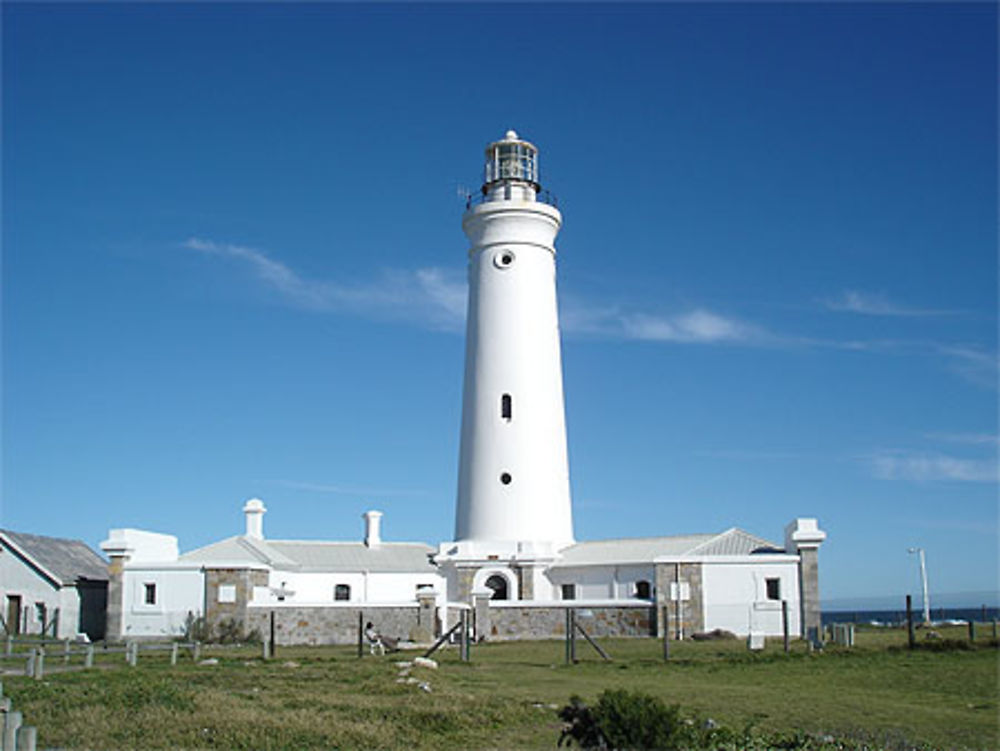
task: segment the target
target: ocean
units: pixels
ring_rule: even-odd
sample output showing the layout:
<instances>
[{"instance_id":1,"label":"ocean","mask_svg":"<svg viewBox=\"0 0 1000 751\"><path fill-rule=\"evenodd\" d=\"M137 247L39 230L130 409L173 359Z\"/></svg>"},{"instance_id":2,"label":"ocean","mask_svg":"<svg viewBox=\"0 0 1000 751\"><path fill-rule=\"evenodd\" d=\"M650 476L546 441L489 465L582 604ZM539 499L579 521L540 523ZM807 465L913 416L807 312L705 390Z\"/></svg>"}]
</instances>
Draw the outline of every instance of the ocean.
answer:
<instances>
[{"instance_id":1,"label":"ocean","mask_svg":"<svg viewBox=\"0 0 1000 751\"><path fill-rule=\"evenodd\" d=\"M871 623L888 625L903 624L907 621L905 609L895 610L843 610L822 612L822 625L834 623L853 623L864 624ZM931 608L930 615L933 622L959 621L964 622L971 620L978 622L990 622L995 619L1000 619L1000 608L983 606L974 608ZM921 622L923 617L922 607L913 607L914 622Z\"/></svg>"}]
</instances>

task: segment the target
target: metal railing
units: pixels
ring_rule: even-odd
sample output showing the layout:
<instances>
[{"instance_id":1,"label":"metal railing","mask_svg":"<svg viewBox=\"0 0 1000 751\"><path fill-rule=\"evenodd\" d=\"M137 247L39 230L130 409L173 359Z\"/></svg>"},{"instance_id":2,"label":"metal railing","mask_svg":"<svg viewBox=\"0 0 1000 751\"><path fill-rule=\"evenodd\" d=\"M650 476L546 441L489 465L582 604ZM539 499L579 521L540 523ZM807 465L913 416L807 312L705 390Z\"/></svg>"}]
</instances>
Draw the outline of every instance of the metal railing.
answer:
<instances>
[{"instance_id":1,"label":"metal railing","mask_svg":"<svg viewBox=\"0 0 1000 751\"><path fill-rule=\"evenodd\" d=\"M466 194L466 210L483 203L507 200L512 200L512 192L507 185L508 189L499 199L494 192L488 193ZM549 205L558 209L558 201L556 195L549 191L544 189L538 189L535 194L535 201Z\"/></svg>"}]
</instances>

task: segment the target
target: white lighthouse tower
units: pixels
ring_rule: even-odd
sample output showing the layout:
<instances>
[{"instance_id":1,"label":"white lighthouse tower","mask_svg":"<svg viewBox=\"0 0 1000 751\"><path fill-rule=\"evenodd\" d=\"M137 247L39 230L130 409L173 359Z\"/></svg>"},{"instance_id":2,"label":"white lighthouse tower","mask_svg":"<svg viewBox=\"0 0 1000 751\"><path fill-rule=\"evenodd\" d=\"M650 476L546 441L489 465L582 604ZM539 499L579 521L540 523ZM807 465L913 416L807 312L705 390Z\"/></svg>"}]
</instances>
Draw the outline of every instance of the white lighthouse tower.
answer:
<instances>
[{"instance_id":1,"label":"white lighthouse tower","mask_svg":"<svg viewBox=\"0 0 1000 751\"><path fill-rule=\"evenodd\" d=\"M548 599L533 586L542 565L553 560L559 549L573 543L573 538L555 277L555 238L561 226L561 213L543 198L539 181L537 148L509 130L503 139L487 145L482 199L471 202L463 218L463 229L469 240L469 290L463 408L455 535L455 543L443 545L437 561L449 570L449 595L463 599L475 589L486 585L498 596L511 599Z\"/></svg>"}]
</instances>

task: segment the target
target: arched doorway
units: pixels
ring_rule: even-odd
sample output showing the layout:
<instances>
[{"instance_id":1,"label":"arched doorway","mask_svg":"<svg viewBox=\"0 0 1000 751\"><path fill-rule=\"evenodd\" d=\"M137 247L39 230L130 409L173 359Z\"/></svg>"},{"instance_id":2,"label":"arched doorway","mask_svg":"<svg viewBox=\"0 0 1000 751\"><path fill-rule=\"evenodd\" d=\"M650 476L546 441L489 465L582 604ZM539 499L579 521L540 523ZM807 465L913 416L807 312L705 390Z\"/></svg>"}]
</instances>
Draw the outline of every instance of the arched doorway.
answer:
<instances>
[{"instance_id":1,"label":"arched doorway","mask_svg":"<svg viewBox=\"0 0 1000 751\"><path fill-rule=\"evenodd\" d=\"M492 591L490 600L505 600L509 599L508 590L508 584L506 578L498 574L494 574L485 580L485 586Z\"/></svg>"}]
</instances>

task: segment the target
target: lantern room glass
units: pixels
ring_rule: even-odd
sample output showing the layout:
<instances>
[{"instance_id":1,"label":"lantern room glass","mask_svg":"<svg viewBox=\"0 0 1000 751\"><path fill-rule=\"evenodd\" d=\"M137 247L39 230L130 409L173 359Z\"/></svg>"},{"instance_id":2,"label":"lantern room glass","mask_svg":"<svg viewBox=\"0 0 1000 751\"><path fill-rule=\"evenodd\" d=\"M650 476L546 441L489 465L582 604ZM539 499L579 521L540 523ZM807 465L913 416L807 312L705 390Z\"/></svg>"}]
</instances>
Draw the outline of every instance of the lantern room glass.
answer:
<instances>
[{"instance_id":1,"label":"lantern room glass","mask_svg":"<svg viewBox=\"0 0 1000 751\"><path fill-rule=\"evenodd\" d=\"M505 180L518 181L538 185L538 152L534 146L526 142L505 140L494 143L487 148L484 181L486 185Z\"/></svg>"}]
</instances>

